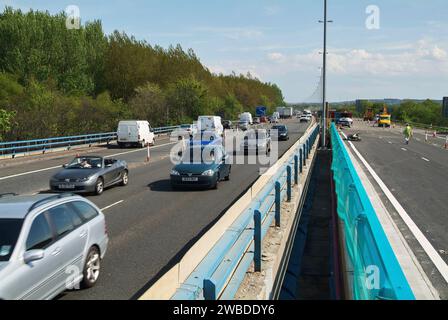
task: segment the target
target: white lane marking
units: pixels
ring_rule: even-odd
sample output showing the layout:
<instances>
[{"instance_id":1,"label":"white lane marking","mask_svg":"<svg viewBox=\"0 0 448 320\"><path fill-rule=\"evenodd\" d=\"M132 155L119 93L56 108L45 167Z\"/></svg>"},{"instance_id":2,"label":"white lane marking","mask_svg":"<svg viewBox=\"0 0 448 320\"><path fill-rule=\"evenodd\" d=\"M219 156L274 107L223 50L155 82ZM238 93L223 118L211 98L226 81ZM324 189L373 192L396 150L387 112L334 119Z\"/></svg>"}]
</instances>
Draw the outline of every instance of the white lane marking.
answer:
<instances>
[{"instance_id":1,"label":"white lane marking","mask_svg":"<svg viewBox=\"0 0 448 320\"><path fill-rule=\"evenodd\" d=\"M59 168L61 168L61 165L57 165L59 166L55 166L32 171L26 172L21 173L3 177L0 177L0 181L9 179L26 175L52 170ZM126 154L142 151L146 151L146 147L145 149L141 149L133 150L129 151L106 156L103 158L108 158ZM171 142L173 143L168 143L152 147L149 149L154 149L169 145L173 145L177 142Z\"/></svg>"},{"instance_id":2,"label":"white lane marking","mask_svg":"<svg viewBox=\"0 0 448 320\"><path fill-rule=\"evenodd\" d=\"M422 157L422 161L423 160L427 162L430 162L430 160L424 157Z\"/></svg>"},{"instance_id":3,"label":"white lane marking","mask_svg":"<svg viewBox=\"0 0 448 320\"><path fill-rule=\"evenodd\" d=\"M108 158L117 156L122 155L138 152L147 151L147 148L143 148L141 149L133 150L125 152L123 152L111 155L106 156L103 158ZM178 142L170 142L172 143L168 143L151 147L150 148L151 150L170 145L176 144Z\"/></svg>"},{"instance_id":4,"label":"white lane marking","mask_svg":"<svg viewBox=\"0 0 448 320\"><path fill-rule=\"evenodd\" d=\"M401 148L401 150L406 151L408 150L405 148Z\"/></svg>"},{"instance_id":5,"label":"white lane marking","mask_svg":"<svg viewBox=\"0 0 448 320\"><path fill-rule=\"evenodd\" d=\"M124 202L124 200L119 200L121 201L118 201L112 204L101 209L101 211L105 211L111 208Z\"/></svg>"},{"instance_id":6,"label":"white lane marking","mask_svg":"<svg viewBox=\"0 0 448 320\"><path fill-rule=\"evenodd\" d=\"M444 279L448 284L448 266L442 258L438 252L431 244L415 223L401 205L392 193L381 179L365 159L359 152L356 148L352 142L348 142L354 152L358 157L378 184L384 193L392 204L412 233L436 267ZM344 136L346 135L342 133Z\"/></svg>"},{"instance_id":7,"label":"white lane marking","mask_svg":"<svg viewBox=\"0 0 448 320\"><path fill-rule=\"evenodd\" d=\"M390 144L392 144L392 142L390 141L387 142Z\"/></svg>"},{"instance_id":8,"label":"white lane marking","mask_svg":"<svg viewBox=\"0 0 448 320\"><path fill-rule=\"evenodd\" d=\"M51 167L37 170L26 172L18 174L2 177L0 177L0 181L8 179L17 177L31 174L36 173L52 170L57 168L61 168L61 166L59 165L57 166Z\"/></svg>"}]
</instances>

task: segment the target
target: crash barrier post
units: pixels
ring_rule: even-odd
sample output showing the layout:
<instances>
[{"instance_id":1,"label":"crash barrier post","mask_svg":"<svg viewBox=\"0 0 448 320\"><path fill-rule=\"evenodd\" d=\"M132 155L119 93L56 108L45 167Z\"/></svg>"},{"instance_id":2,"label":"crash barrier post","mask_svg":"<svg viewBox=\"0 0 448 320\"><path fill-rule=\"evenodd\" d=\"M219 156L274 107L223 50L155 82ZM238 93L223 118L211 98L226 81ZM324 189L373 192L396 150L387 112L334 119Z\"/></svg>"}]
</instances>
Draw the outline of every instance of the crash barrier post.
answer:
<instances>
[{"instance_id":1,"label":"crash barrier post","mask_svg":"<svg viewBox=\"0 0 448 320\"><path fill-rule=\"evenodd\" d=\"M380 222L351 160L345 145L333 123L330 130L332 145L333 160L332 164L337 200L337 212L344 224L345 236L345 247L354 271L351 291L355 300L415 300L414 295L388 240Z\"/></svg>"},{"instance_id":2,"label":"crash barrier post","mask_svg":"<svg viewBox=\"0 0 448 320\"><path fill-rule=\"evenodd\" d=\"M172 300L233 299L249 268L253 262L256 271L262 270L261 258L262 242L273 222L277 227L281 224L280 210L281 202L288 198L288 188L292 183L292 168L295 158L304 147L306 138L310 137L308 141L310 145L315 145L318 134L313 134L320 129L318 125L314 125L297 146L290 150L287 157L278 168L270 174L260 191L256 195L252 195L250 202L226 228L222 235L201 260L197 264L192 272L187 275L185 279L180 281L177 289L171 297ZM174 270L169 275L174 275ZM152 297L152 292L147 294ZM154 284L157 288L161 286Z\"/></svg>"}]
</instances>

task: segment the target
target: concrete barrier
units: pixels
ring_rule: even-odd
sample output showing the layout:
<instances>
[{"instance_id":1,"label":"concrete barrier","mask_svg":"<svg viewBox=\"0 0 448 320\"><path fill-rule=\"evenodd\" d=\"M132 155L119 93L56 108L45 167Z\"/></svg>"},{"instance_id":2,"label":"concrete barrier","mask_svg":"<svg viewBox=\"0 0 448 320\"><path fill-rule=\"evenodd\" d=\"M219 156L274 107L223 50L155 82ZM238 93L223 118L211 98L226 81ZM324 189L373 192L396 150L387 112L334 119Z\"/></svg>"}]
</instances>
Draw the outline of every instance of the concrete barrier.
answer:
<instances>
[{"instance_id":1,"label":"concrete barrier","mask_svg":"<svg viewBox=\"0 0 448 320\"><path fill-rule=\"evenodd\" d=\"M259 177L252 187L230 208L227 211L211 229L199 239L197 243L184 255L179 264L164 275L138 299L143 300L154 300L167 299L171 298L179 287L193 272L198 265L207 255L228 229L241 215L247 209L251 202L260 192L265 187L268 182L272 180L279 168L286 163L297 149L316 128L318 125L313 122L300 139L265 173Z\"/></svg>"}]
</instances>

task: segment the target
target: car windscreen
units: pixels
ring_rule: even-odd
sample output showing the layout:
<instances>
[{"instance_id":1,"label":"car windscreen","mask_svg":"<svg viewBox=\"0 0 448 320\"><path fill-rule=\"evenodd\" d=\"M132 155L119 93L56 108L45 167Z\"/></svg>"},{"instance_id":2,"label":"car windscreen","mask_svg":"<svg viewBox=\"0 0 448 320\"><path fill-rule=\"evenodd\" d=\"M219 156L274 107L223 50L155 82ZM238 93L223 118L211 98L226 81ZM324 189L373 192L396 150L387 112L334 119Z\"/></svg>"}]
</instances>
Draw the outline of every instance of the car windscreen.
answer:
<instances>
[{"instance_id":1,"label":"car windscreen","mask_svg":"<svg viewBox=\"0 0 448 320\"><path fill-rule=\"evenodd\" d=\"M273 130L278 130L280 132L284 132L286 131L286 127L284 126L275 126L274 125Z\"/></svg>"},{"instance_id":2,"label":"car windscreen","mask_svg":"<svg viewBox=\"0 0 448 320\"><path fill-rule=\"evenodd\" d=\"M23 221L22 219L0 219L0 261L9 261L15 246L20 233L22 227Z\"/></svg>"},{"instance_id":3,"label":"car windscreen","mask_svg":"<svg viewBox=\"0 0 448 320\"><path fill-rule=\"evenodd\" d=\"M188 148L183 152L182 157L182 163L186 164L190 163L195 164L201 164L205 163L210 164L218 161L219 157L223 158L219 148L211 147L204 147L196 146Z\"/></svg>"},{"instance_id":4,"label":"car windscreen","mask_svg":"<svg viewBox=\"0 0 448 320\"><path fill-rule=\"evenodd\" d=\"M102 166L102 159L98 157L76 157L71 163L67 165L66 169L86 169L101 168Z\"/></svg>"}]
</instances>

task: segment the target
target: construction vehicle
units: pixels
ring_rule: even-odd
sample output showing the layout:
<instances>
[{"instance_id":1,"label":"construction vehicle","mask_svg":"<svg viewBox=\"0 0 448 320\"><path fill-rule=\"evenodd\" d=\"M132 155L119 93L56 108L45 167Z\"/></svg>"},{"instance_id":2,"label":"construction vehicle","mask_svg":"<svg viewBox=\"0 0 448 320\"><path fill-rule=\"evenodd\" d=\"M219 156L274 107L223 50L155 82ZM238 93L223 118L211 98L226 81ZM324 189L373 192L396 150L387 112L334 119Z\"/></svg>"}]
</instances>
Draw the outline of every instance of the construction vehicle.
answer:
<instances>
[{"instance_id":1,"label":"construction vehicle","mask_svg":"<svg viewBox=\"0 0 448 320\"><path fill-rule=\"evenodd\" d=\"M389 114L387 106L384 106L383 112L379 115L378 126L379 127L391 127L391 114Z\"/></svg>"},{"instance_id":2,"label":"construction vehicle","mask_svg":"<svg viewBox=\"0 0 448 320\"><path fill-rule=\"evenodd\" d=\"M364 115L364 121L373 121L374 119L374 117L373 108L367 108Z\"/></svg>"}]
</instances>

